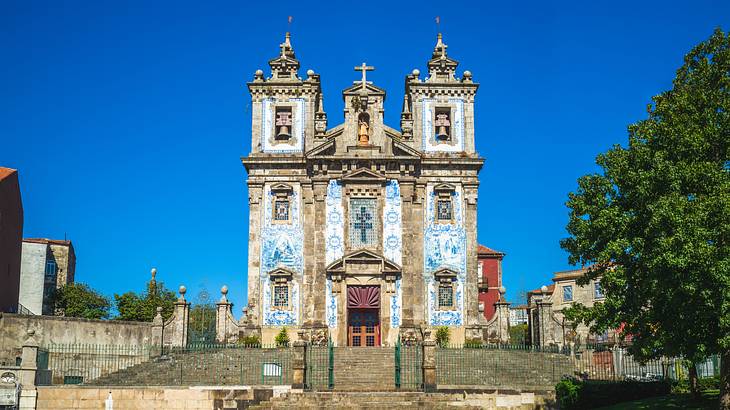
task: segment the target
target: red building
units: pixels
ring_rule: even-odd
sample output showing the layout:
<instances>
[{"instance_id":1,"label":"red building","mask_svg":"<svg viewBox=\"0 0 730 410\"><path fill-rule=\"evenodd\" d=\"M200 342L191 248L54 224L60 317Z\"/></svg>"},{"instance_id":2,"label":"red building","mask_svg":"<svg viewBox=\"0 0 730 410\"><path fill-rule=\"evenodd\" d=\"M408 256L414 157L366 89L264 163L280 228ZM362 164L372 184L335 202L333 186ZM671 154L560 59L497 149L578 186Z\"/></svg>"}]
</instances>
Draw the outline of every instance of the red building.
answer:
<instances>
[{"instance_id":1,"label":"red building","mask_svg":"<svg viewBox=\"0 0 730 410\"><path fill-rule=\"evenodd\" d=\"M496 311L494 304L501 299L499 290L502 285L502 260L505 254L482 245L478 245L478 275L480 279L479 285L479 302L484 308L484 317L488 320L493 318Z\"/></svg>"},{"instance_id":2,"label":"red building","mask_svg":"<svg viewBox=\"0 0 730 410\"><path fill-rule=\"evenodd\" d=\"M23 225L23 211L17 170L0 167L0 303L0 312L16 312L18 308Z\"/></svg>"}]
</instances>

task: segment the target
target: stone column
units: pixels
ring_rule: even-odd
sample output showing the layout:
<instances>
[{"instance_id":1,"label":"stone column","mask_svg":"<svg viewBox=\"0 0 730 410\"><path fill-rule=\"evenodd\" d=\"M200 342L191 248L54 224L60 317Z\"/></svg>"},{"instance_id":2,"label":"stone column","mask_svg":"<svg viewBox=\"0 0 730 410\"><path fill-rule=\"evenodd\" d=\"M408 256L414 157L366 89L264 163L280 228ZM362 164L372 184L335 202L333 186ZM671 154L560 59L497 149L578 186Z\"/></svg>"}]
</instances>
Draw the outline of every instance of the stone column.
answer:
<instances>
[{"instance_id":1,"label":"stone column","mask_svg":"<svg viewBox=\"0 0 730 410\"><path fill-rule=\"evenodd\" d=\"M37 370L37 357L39 344L36 339L34 330L28 330L27 334L28 336L22 347L20 377L19 382L22 386L19 402L19 409L26 410L36 409L37 390L35 386L35 382Z\"/></svg>"},{"instance_id":2,"label":"stone column","mask_svg":"<svg viewBox=\"0 0 730 410\"><path fill-rule=\"evenodd\" d=\"M185 347L187 344L187 336L189 321L189 314L190 304L185 300L186 286L180 286L179 289L180 296L174 305L174 309L172 327L173 334L171 340L171 346L176 347Z\"/></svg>"},{"instance_id":3,"label":"stone column","mask_svg":"<svg viewBox=\"0 0 730 410\"><path fill-rule=\"evenodd\" d=\"M248 300L250 325L261 326L261 315L259 303L261 299L260 290L260 283L261 279L260 264L261 257L260 250L261 245L260 241L261 227L261 210L263 207L262 199L263 191L263 182L254 182L255 177L250 177L248 184L249 192L249 231L248 254ZM260 107L260 104L255 104L256 107Z\"/></svg>"},{"instance_id":4,"label":"stone column","mask_svg":"<svg viewBox=\"0 0 730 410\"><path fill-rule=\"evenodd\" d=\"M499 301L495 303L497 319L497 332L500 342L505 344L510 342L509 325L509 308L510 304L504 300L504 294L506 293L506 289L503 286L499 288L500 296Z\"/></svg>"},{"instance_id":5,"label":"stone column","mask_svg":"<svg viewBox=\"0 0 730 410\"><path fill-rule=\"evenodd\" d=\"M227 298L228 288L224 285L221 289L221 293L222 295L218 303L216 303L216 342L221 343L227 343L229 331L228 326L228 313L231 312L233 304L228 301Z\"/></svg>"},{"instance_id":6,"label":"stone column","mask_svg":"<svg viewBox=\"0 0 730 410\"><path fill-rule=\"evenodd\" d=\"M305 386L306 374L306 353L307 343L305 340L305 331L300 329L298 332L298 340L293 342L293 361L292 366L293 372L292 389L298 389L303 390Z\"/></svg>"},{"instance_id":7,"label":"stone column","mask_svg":"<svg viewBox=\"0 0 730 410\"><path fill-rule=\"evenodd\" d=\"M478 246L477 239L477 185L473 184L464 184L463 188L465 203L464 222L464 226L466 233L466 280L464 292L465 307L465 325L478 325L480 321L479 316L484 317L479 312L478 287L479 280L477 250Z\"/></svg>"},{"instance_id":8,"label":"stone column","mask_svg":"<svg viewBox=\"0 0 730 410\"><path fill-rule=\"evenodd\" d=\"M437 386L436 383L436 341L431 336L431 330L429 329L424 330L423 353L423 380L425 392L431 392L435 391Z\"/></svg>"},{"instance_id":9,"label":"stone column","mask_svg":"<svg viewBox=\"0 0 730 410\"><path fill-rule=\"evenodd\" d=\"M162 312L163 308L158 306L156 309L156 315L153 320L151 325L152 341L151 339L152 349L152 356L160 356L162 353L162 349L164 337L164 322L162 316Z\"/></svg>"}]
</instances>

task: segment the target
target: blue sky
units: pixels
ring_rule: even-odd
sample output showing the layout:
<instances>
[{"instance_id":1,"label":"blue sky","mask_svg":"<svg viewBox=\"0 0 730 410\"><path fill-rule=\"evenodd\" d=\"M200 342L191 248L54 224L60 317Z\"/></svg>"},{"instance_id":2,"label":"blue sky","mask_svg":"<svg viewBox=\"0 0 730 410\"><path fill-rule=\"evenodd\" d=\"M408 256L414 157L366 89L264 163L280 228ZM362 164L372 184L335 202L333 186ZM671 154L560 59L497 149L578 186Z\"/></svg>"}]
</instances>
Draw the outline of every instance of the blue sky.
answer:
<instances>
[{"instance_id":1,"label":"blue sky","mask_svg":"<svg viewBox=\"0 0 730 410\"><path fill-rule=\"evenodd\" d=\"M423 72L437 36L434 18L438 14L450 55L481 84L476 105L477 150L487 159L481 174L478 227L480 243L507 253L502 270L509 297L549 282L553 271L570 268L558 241L565 236L567 193L575 188L578 176L596 171L595 155L625 141L627 124L644 118L650 97L668 88L684 54L719 26L730 30L730 1L679 2L502 2L496 3L398 2L287 2L5 1L0 8L0 91L0 165L19 169L25 216L24 236L73 239L77 255L77 279L108 294L143 289L151 267L158 267L158 277L172 288L185 283L193 296L204 287L216 298L221 285L228 284L238 317L245 298L247 255L247 192L240 157L250 152L250 99L244 86L258 67L268 72L267 60L275 57L287 27L287 15L293 15L292 41L303 72L310 68L321 74L330 127L342 121L341 91L359 77L352 67L366 61L377 68L367 77L388 91L385 122L397 128L405 75L417 67Z\"/></svg>"}]
</instances>

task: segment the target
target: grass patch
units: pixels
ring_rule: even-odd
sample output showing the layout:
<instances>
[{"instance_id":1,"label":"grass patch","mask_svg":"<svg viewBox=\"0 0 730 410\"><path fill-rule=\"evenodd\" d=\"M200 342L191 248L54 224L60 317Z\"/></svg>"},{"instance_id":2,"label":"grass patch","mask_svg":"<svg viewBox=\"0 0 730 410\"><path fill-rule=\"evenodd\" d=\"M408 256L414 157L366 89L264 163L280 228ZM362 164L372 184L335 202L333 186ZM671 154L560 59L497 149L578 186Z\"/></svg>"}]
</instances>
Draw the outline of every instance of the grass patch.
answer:
<instances>
[{"instance_id":1,"label":"grass patch","mask_svg":"<svg viewBox=\"0 0 730 410\"><path fill-rule=\"evenodd\" d=\"M697 401L693 400L690 394L676 394L620 403L610 406L600 408L600 410L631 410L635 409L646 410L675 409L700 410L706 410L716 409L719 398L719 390L709 390L702 392L702 398Z\"/></svg>"}]
</instances>

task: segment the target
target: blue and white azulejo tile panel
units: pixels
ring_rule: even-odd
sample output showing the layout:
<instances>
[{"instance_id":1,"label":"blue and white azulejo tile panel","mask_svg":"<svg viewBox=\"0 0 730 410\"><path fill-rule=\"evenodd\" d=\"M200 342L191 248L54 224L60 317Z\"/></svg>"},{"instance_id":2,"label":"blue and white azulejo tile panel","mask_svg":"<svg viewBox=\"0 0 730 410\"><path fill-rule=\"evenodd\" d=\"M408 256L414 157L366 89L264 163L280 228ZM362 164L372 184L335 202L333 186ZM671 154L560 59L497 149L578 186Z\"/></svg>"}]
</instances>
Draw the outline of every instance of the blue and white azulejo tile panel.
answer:
<instances>
[{"instance_id":1,"label":"blue and white azulejo tile panel","mask_svg":"<svg viewBox=\"0 0 730 410\"><path fill-rule=\"evenodd\" d=\"M343 257L344 253L344 210L342 202L342 186L340 182L336 180L330 180L327 188L326 207L325 248L326 263L327 265ZM337 323L337 300L332 291L332 280L328 278L326 285L326 317L329 328L335 328Z\"/></svg>"},{"instance_id":2,"label":"blue and white azulejo tile panel","mask_svg":"<svg viewBox=\"0 0 730 410\"><path fill-rule=\"evenodd\" d=\"M452 194L454 217L453 223L437 223L435 219L435 212L436 194L430 184L427 188L426 224L424 232L424 271L428 301L429 324L433 326L459 326L463 324L463 298L465 286L466 270L466 234L464 226L463 211L464 204L462 191L459 185ZM438 310L437 287L433 273L441 268L449 268L457 273L457 279L455 286L454 310Z\"/></svg>"},{"instance_id":3,"label":"blue and white azulejo tile panel","mask_svg":"<svg viewBox=\"0 0 730 410\"><path fill-rule=\"evenodd\" d=\"M454 107L453 111L452 126L452 143L436 141L434 137L434 128L433 123L434 121L435 99L422 99L422 120L423 150L426 152L460 152L464 151L464 103L462 99L458 98L452 98L448 100L450 106Z\"/></svg>"},{"instance_id":4,"label":"blue and white azulejo tile panel","mask_svg":"<svg viewBox=\"0 0 730 410\"><path fill-rule=\"evenodd\" d=\"M260 236L261 244L260 278L262 289L263 324L273 326L298 324L299 302L299 287L298 283L301 279L301 274L303 270L303 233L300 212L301 196L299 186L294 186L290 199L290 223L272 223L272 208L275 197L271 191L269 183L264 188L264 203ZM298 274L292 279L291 290L290 310L271 310L271 288L269 273L278 267L284 267Z\"/></svg>"},{"instance_id":5,"label":"blue and white azulejo tile panel","mask_svg":"<svg viewBox=\"0 0 730 410\"><path fill-rule=\"evenodd\" d=\"M292 142L284 142L276 143L274 139L275 125L275 98L267 98L261 101L262 107L261 142L263 152L272 153L298 153L303 151L304 132L306 113L306 107L304 98L292 98L287 101L293 104L292 138Z\"/></svg>"},{"instance_id":6,"label":"blue and white azulejo tile panel","mask_svg":"<svg viewBox=\"0 0 730 410\"><path fill-rule=\"evenodd\" d=\"M402 227L401 196L398 180L389 180L385 187L385 200L383 210L383 251L386 258L402 266ZM391 298L391 327L399 327L401 322L402 303L401 284L402 278L396 279L395 289L395 293Z\"/></svg>"}]
</instances>

